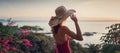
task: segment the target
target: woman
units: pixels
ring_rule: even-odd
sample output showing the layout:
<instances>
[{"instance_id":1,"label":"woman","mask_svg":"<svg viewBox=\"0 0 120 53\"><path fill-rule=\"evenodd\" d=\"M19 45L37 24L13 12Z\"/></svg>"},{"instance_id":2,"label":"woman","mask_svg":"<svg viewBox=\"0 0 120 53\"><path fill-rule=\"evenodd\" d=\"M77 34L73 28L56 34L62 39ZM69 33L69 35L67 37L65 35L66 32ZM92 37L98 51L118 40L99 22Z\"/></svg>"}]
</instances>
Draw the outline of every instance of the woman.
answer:
<instances>
[{"instance_id":1,"label":"woman","mask_svg":"<svg viewBox=\"0 0 120 53\"><path fill-rule=\"evenodd\" d=\"M76 17L73 13L77 12L76 11L72 9L66 10L67 9L63 6L59 6L58 9L57 7L55 11L56 15L56 16L51 17L50 22L49 20L49 24L52 30L51 30L53 34L54 40L55 38L56 45L54 53L71 53L71 51L69 43L69 39L71 38L82 41L83 39L80 28L79 29L78 21ZM64 26L64 23L69 16L70 16L74 23L75 23L76 31L77 33L72 32L67 26Z\"/></svg>"}]
</instances>

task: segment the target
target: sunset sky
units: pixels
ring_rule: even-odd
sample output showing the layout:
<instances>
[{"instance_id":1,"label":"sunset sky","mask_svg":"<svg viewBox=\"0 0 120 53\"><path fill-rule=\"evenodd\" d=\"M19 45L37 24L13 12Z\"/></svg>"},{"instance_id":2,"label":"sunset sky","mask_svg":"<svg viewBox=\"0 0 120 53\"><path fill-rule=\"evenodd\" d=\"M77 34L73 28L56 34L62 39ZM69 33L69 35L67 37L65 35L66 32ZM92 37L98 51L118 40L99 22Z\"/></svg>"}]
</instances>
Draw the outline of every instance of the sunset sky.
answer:
<instances>
[{"instance_id":1,"label":"sunset sky","mask_svg":"<svg viewBox=\"0 0 120 53\"><path fill-rule=\"evenodd\" d=\"M77 11L76 15L79 19L80 20L120 20L120 0L0 0L0 18L7 18L12 17L16 19L37 19L50 18L50 17L55 15L54 11L56 7L57 8L59 6L64 5L67 9L71 9L71 8L76 10Z\"/></svg>"}]
</instances>

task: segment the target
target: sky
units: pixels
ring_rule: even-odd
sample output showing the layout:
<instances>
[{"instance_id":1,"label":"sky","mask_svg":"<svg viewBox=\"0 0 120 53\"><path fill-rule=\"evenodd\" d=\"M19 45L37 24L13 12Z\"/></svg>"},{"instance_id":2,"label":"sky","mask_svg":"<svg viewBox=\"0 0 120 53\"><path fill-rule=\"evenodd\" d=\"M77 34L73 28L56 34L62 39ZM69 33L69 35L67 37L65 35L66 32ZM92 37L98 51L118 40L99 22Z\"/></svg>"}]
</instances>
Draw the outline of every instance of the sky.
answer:
<instances>
[{"instance_id":1,"label":"sky","mask_svg":"<svg viewBox=\"0 0 120 53\"><path fill-rule=\"evenodd\" d=\"M45 18L47 19L51 17L51 16L55 16L54 10L59 6L63 5L64 6L68 9L74 9L78 12L75 13L79 20L120 20L120 0L0 0L0 18L7 18L11 17L17 19L41 19Z\"/></svg>"}]
</instances>

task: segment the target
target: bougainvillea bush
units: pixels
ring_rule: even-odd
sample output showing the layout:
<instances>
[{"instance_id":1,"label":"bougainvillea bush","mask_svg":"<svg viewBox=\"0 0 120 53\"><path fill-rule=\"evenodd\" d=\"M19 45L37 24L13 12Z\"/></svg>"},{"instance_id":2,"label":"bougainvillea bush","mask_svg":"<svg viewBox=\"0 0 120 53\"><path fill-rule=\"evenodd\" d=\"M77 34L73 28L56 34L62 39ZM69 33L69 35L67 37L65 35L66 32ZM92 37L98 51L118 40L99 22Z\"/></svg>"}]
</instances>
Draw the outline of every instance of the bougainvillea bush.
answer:
<instances>
[{"instance_id":1,"label":"bougainvillea bush","mask_svg":"<svg viewBox=\"0 0 120 53\"><path fill-rule=\"evenodd\" d=\"M0 25L0 53L54 53L54 51L55 43L54 38L53 38L50 36L43 33L38 33L38 31L42 31L43 29L43 28L36 26L23 26L19 27L15 25L14 26L15 22L10 20L12 19L10 18L9 20L8 18L8 23L5 25L4 26L1 22ZM70 40L70 42L72 53L87 53L86 50L84 50L80 44L75 42L76 41Z\"/></svg>"},{"instance_id":2,"label":"bougainvillea bush","mask_svg":"<svg viewBox=\"0 0 120 53\"><path fill-rule=\"evenodd\" d=\"M11 18L7 21L9 22L5 25L4 26L1 22L0 25L0 53L30 53L29 48L33 46L30 41L29 39L26 38L30 35L30 31L27 29L21 29L17 27L19 26L14 26L15 22L10 20L12 19Z\"/></svg>"}]
</instances>

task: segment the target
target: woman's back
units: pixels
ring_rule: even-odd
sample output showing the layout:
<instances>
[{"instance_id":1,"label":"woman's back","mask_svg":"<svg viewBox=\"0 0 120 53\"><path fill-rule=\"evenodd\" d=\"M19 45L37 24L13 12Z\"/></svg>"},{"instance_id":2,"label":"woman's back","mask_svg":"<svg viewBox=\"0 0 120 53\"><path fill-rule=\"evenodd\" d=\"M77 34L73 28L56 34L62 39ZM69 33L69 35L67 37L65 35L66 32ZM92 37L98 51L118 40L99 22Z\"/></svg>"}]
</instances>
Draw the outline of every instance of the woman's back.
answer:
<instances>
[{"instance_id":1,"label":"woman's back","mask_svg":"<svg viewBox=\"0 0 120 53\"><path fill-rule=\"evenodd\" d=\"M69 36L65 33L65 27L67 26L60 26L57 33L54 35L54 38L57 44L61 44L67 41Z\"/></svg>"},{"instance_id":2,"label":"woman's back","mask_svg":"<svg viewBox=\"0 0 120 53\"><path fill-rule=\"evenodd\" d=\"M62 53L71 53L71 50L69 45L69 41L70 37L66 34L64 32L65 27L63 26L62 25L59 29L57 34L55 35L54 36L54 37L56 41L55 53L59 53L57 52Z\"/></svg>"}]
</instances>

